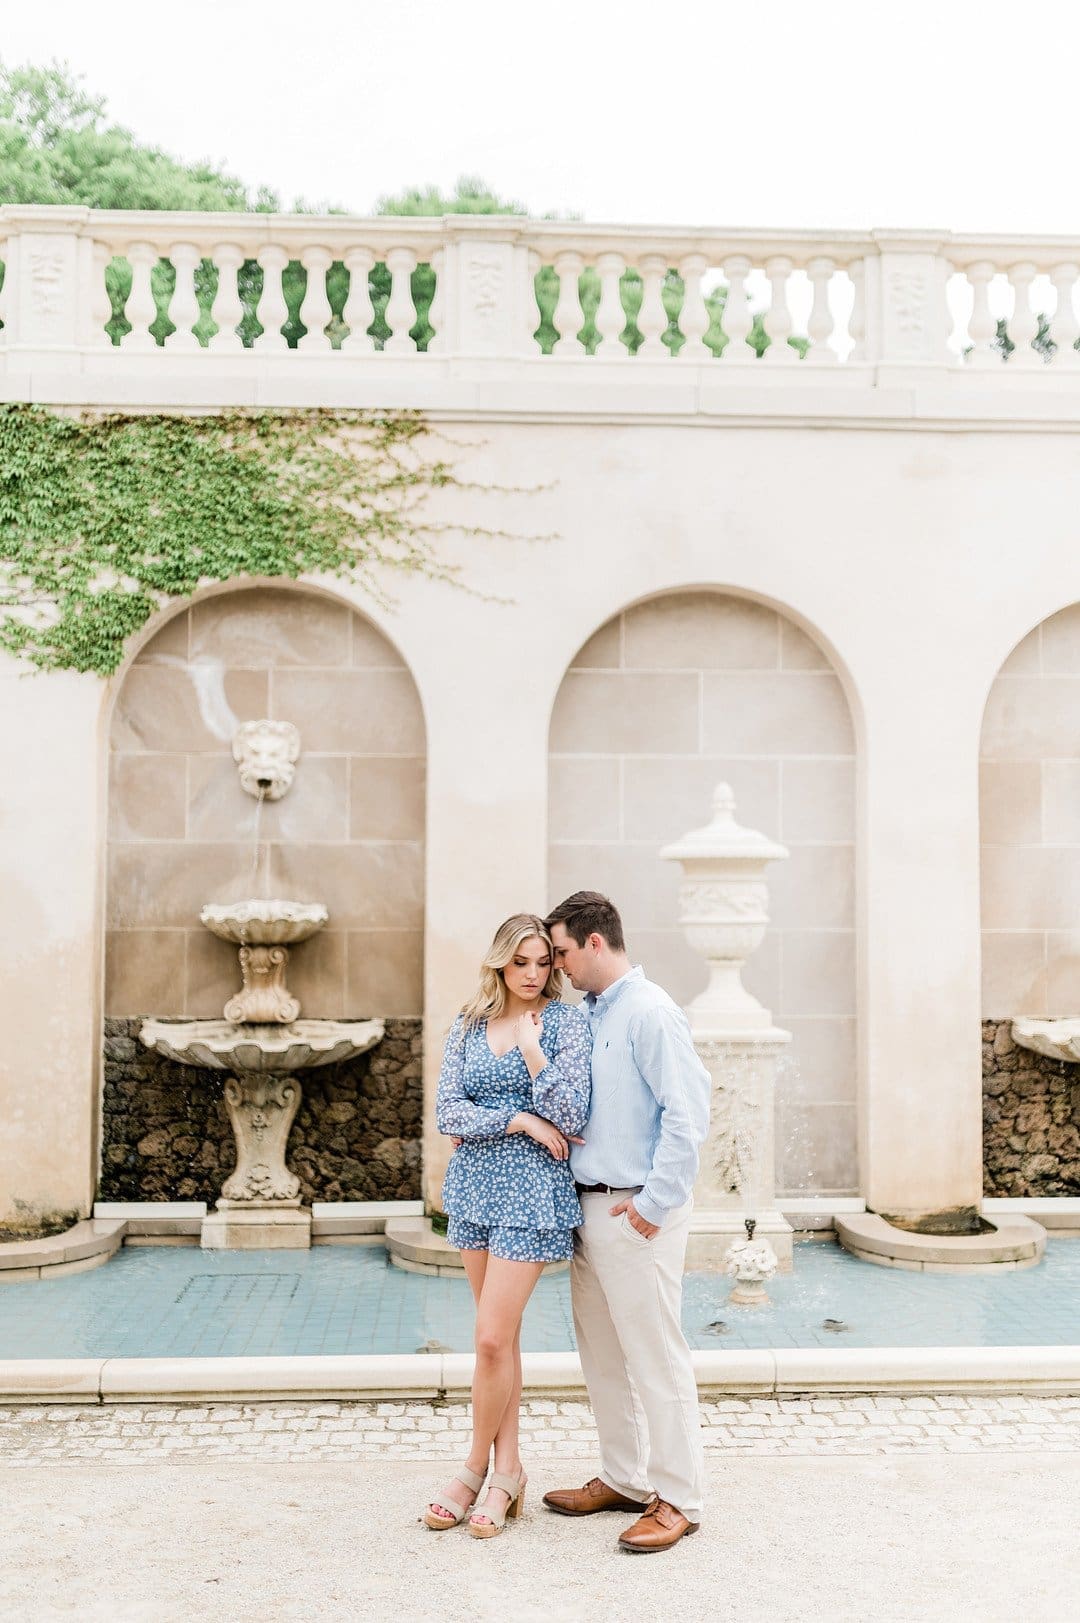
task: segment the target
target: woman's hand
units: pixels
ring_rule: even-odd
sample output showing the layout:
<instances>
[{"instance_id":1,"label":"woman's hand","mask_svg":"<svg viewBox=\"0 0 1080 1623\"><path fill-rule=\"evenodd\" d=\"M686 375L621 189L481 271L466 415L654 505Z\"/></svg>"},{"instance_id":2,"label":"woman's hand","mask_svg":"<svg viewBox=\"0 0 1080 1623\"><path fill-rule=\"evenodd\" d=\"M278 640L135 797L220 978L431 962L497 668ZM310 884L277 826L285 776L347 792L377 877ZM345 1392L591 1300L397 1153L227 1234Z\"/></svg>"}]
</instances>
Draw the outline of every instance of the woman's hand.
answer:
<instances>
[{"instance_id":1,"label":"woman's hand","mask_svg":"<svg viewBox=\"0 0 1080 1623\"><path fill-rule=\"evenodd\" d=\"M570 1139L549 1121L529 1112L520 1112L512 1118L507 1128L508 1133L523 1132L544 1148L557 1160L564 1160L568 1159L570 1142L583 1142L578 1139Z\"/></svg>"},{"instance_id":2,"label":"woman's hand","mask_svg":"<svg viewBox=\"0 0 1080 1623\"><path fill-rule=\"evenodd\" d=\"M513 1030L517 1045L523 1057L531 1079L535 1080L545 1068L548 1062L540 1042L543 1032L543 1022L542 1013L538 1010L528 1010L514 1022Z\"/></svg>"}]
</instances>

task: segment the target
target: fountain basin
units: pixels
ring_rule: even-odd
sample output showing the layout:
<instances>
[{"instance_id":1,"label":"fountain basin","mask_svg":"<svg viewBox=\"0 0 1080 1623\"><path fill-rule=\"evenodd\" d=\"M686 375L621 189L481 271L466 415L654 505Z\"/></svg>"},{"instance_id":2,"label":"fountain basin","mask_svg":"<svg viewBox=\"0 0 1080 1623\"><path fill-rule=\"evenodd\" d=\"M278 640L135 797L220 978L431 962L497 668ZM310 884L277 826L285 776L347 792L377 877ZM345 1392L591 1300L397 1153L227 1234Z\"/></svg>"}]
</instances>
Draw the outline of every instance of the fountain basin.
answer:
<instances>
[{"instance_id":1,"label":"fountain basin","mask_svg":"<svg viewBox=\"0 0 1080 1623\"><path fill-rule=\"evenodd\" d=\"M327 907L321 903L307 903L274 898L270 899L247 899L231 903L207 904L201 909L200 918L205 927L220 938L239 945L272 945L289 946L308 939L324 926L329 917Z\"/></svg>"},{"instance_id":2,"label":"fountain basin","mask_svg":"<svg viewBox=\"0 0 1080 1623\"><path fill-rule=\"evenodd\" d=\"M1012 1025L1012 1037L1015 1044L1050 1058L1069 1063L1080 1063L1080 1019L1041 1020L1030 1018L1016 1018Z\"/></svg>"},{"instance_id":3,"label":"fountain basin","mask_svg":"<svg viewBox=\"0 0 1080 1623\"><path fill-rule=\"evenodd\" d=\"M985 1232L976 1234L930 1235L896 1227L878 1214L866 1213L836 1215L835 1222L839 1244L861 1260L893 1268L927 1272L991 1273L1033 1267L1040 1262L1046 1247L1046 1232L1039 1224L1021 1214L1009 1214L987 1224Z\"/></svg>"},{"instance_id":4,"label":"fountain basin","mask_svg":"<svg viewBox=\"0 0 1080 1623\"><path fill-rule=\"evenodd\" d=\"M223 1019L180 1022L147 1019L139 1030L142 1043L180 1064L226 1071L289 1073L347 1060L366 1052L383 1038L385 1027L382 1020L350 1021L298 1019L289 1024L237 1024Z\"/></svg>"}]
</instances>

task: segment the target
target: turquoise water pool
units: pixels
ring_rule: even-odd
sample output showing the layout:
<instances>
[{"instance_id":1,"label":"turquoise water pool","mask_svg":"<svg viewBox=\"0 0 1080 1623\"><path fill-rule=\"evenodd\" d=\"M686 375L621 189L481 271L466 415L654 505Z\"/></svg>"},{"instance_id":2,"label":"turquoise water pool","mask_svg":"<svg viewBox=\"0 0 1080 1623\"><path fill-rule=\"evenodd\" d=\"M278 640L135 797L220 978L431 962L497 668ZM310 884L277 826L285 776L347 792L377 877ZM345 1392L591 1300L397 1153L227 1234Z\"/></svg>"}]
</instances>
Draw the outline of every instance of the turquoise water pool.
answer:
<instances>
[{"instance_id":1,"label":"turquoise water pool","mask_svg":"<svg viewBox=\"0 0 1080 1623\"><path fill-rule=\"evenodd\" d=\"M382 1248L318 1247L308 1252L217 1252L186 1248L127 1248L94 1272L0 1287L0 1358L362 1354L472 1349L472 1304L464 1280L411 1275L389 1265ZM794 1273L770 1282L771 1306L756 1310L728 1306L725 1276L689 1274L684 1291L684 1326L694 1348L734 1347L1039 1345L1080 1344L1080 1240L1057 1240L1036 1268L993 1276L913 1274L860 1262L835 1245L817 1242L796 1246ZM526 1313L522 1344L527 1351L556 1352L574 1348L567 1273L542 1278Z\"/></svg>"}]
</instances>

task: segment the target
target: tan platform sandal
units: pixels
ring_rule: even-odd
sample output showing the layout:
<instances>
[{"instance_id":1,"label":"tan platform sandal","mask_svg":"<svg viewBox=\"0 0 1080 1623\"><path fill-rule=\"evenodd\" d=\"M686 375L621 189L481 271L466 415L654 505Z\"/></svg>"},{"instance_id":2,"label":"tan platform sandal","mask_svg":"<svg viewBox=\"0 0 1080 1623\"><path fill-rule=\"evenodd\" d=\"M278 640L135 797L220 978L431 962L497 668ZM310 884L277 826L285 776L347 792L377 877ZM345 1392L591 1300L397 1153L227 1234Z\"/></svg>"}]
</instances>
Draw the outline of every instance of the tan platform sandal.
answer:
<instances>
[{"instance_id":1,"label":"tan platform sandal","mask_svg":"<svg viewBox=\"0 0 1080 1623\"><path fill-rule=\"evenodd\" d=\"M485 1507L474 1506L468 1525L468 1532L475 1538L491 1538L501 1532L507 1519L517 1519L523 1510L526 1479L523 1473L518 1479L496 1472L490 1476L488 1487L500 1490L509 1496L509 1502L501 1513ZM473 1518L478 1514L488 1519L484 1522L478 1522Z\"/></svg>"},{"instance_id":2,"label":"tan platform sandal","mask_svg":"<svg viewBox=\"0 0 1080 1623\"><path fill-rule=\"evenodd\" d=\"M475 1500L467 1505L461 1505L455 1498L429 1502L422 1519L429 1529L436 1530L447 1530L460 1524L475 1508ZM465 1466L458 1469L455 1473L454 1480L459 1482L478 1496L484 1484L485 1477ZM457 1513L445 1517L437 1513L436 1505L443 1509L453 1506Z\"/></svg>"}]
</instances>

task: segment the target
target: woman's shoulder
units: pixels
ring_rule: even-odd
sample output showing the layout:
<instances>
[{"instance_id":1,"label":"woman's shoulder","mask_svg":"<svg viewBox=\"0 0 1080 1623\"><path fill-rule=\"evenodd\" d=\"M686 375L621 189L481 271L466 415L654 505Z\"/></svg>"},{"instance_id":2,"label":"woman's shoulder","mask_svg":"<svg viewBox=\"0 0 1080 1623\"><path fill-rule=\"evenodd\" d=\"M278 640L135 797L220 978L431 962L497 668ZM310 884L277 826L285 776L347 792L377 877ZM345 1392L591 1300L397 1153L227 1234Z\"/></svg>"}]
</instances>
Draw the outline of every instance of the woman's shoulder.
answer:
<instances>
[{"instance_id":1,"label":"woman's shoulder","mask_svg":"<svg viewBox=\"0 0 1080 1623\"><path fill-rule=\"evenodd\" d=\"M581 1007L564 1002L560 999L554 999L547 1006L544 1012L545 1016L554 1015L559 1028L565 1030L581 1029L588 1035L589 1029L588 1021Z\"/></svg>"},{"instance_id":2,"label":"woman's shoulder","mask_svg":"<svg viewBox=\"0 0 1080 1623\"><path fill-rule=\"evenodd\" d=\"M461 1011L457 1015L450 1027L445 1040L445 1046L448 1051L462 1047L474 1027L466 1022L465 1012Z\"/></svg>"}]
</instances>

